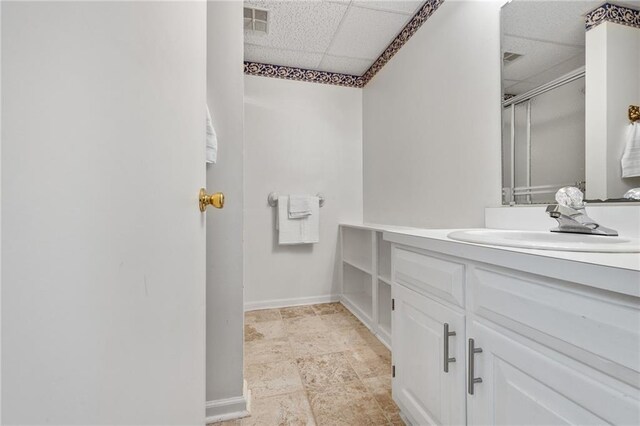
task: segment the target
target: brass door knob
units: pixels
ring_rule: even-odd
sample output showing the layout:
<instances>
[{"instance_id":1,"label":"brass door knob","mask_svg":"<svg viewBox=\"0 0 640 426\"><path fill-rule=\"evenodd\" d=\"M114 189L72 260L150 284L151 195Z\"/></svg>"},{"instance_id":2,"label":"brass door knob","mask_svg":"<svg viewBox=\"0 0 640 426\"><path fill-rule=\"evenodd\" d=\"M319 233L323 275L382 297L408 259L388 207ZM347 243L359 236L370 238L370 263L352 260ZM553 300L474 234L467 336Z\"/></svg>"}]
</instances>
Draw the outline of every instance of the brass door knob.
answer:
<instances>
[{"instance_id":1,"label":"brass door knob","mask_svg":"<svg viewBox=\"0 0 640 426\"><path fill-rule=\"evenodd\" d=\"M201 188L199 194L199 207L201 212L205 212L208 205L211 205L216 208L220 209L224 207L224 200L225 198L223 193L219 192L209 195L206 192L204 188Z\"/></svg>"}]
</instances>

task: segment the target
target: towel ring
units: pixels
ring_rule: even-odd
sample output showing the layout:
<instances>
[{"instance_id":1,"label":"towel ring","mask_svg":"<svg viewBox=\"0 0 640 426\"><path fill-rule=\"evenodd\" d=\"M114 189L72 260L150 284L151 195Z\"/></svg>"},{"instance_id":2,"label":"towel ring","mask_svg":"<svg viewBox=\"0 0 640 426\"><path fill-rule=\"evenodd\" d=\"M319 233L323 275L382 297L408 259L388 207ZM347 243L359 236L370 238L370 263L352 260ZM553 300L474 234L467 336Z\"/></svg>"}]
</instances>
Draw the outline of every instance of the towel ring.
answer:
<instances>
[{"instance_id":1,"label":"towel ring","mask_svg":"<svg viewBox=\"0 0 640 426\"><path fill-rule=\"evenodd\" d=\"M274 192L270 192L268 196L268 202L269 206L274 207L278 206L278 193ZM319 207L323 206L325 202L325 198L323 194L321 193L317 193L316 195L319 199Z\"/></svg>"}]
</instances>

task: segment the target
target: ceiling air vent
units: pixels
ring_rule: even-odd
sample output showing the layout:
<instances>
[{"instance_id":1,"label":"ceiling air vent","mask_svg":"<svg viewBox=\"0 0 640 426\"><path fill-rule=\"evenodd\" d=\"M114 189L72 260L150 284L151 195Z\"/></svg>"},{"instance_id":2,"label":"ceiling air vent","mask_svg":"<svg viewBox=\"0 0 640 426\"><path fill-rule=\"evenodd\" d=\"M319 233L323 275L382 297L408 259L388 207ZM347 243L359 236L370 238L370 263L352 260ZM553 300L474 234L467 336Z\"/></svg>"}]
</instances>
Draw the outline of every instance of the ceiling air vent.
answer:
<instances>
[{"instance_id":1,"label":"ceiling air vent","mask_svg":"<svg viewBox=\"0 0 640 426\"><path fill-rule=\"evenodd\" d=\"M510 63L514 61L523 56L524 55L512 52L505 51L503 54L503 62L505 65Z\"/></svg>"},{"instance_id":2,"label":"ceiling air vent","mask_svg":"<svg viewBox=\"0 0 640 426\"><path fill-rule=\"evenodd\" d=\"M268 11L263 9L244 7L244 29L260 33L268 33Z\"/></svg>"}]
</instances>

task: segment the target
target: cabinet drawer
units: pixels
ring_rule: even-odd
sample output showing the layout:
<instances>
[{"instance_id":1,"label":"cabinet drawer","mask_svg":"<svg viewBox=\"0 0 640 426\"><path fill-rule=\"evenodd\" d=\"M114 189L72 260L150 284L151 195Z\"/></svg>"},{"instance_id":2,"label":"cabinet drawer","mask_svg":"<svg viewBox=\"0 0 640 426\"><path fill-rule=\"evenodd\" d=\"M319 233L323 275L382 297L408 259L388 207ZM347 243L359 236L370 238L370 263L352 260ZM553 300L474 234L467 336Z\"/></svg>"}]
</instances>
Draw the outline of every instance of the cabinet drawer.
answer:
<instances>
[{"instance_id":1,"label":"cabinet drawer","mask_svg":"<svg viewBox=\"0 0 640 426\"><path fill-rule=\"evenodd\" d=\"M635 386L640 385L640 361L637 356L640 351L640 309L637 299L602 291L598 292L570 283L499 268L470 267L468 277L469 309L475 314L557 350Z\"/></svg>"},{"instance_id":2,"label":"cabinet drawer","mask_svg":"<svg viewBox=\"0 0 640 426\"><path fill-rule=\"evenodd\" d=\"M393 280L420 293L434 296L459 306L464 307L464 292L463 287L465 272L465 265L398 247L394 247L393 254Z\"/></svg>"}]
</instances>

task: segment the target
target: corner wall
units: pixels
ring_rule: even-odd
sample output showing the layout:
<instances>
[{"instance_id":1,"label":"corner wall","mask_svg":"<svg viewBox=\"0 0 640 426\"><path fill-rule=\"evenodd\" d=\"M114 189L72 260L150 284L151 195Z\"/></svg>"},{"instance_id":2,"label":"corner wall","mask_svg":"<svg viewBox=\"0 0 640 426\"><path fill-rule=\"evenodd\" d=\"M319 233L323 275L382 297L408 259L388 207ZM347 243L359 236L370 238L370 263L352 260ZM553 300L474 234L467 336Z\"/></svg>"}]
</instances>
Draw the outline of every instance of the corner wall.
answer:
<instances>
[{"instance_id":1,"label":"corner wall","mask_svg":"<svg viewBox=\"0 0 640 426\"><path fill-rule=\"evenodd\" d=\"M243 179L243 98L244 94L243 53L242 2L230 1L207 1L207 100L219 143L217 164L207 165L207 192L223 191L226 197L224 209L209 208L207 212L207 275L206 374L207 378L206 395L207 405L206 414L208 422L241 416L246 408L246 399L243 393Z\"/></svg>"},{"instance_id":2,"label":"corner wall","mask_svg":"<svg viewBox=\"0 0 640 426\"><path fill-rule=\"evenodd\" d=\"M632 104L637 105L640 100L640 29L609 22L605 22L586 32L586 166L587 198L596 199L621 198L627 190L640 186L640 177L622 178L621 160L625 147L630 124L627 116L628 106Z\"/></svg>"},{"instance_id":3,"label":"corner wall","mask_svg":"<svg viewBox=\"0 0 640 426\"><path fill-rule=\"evenodd\" d=\"M250 239L245 248L245 306L246 310L336 300L338 293L338 276L335 259L338 248L338 224L343 221L362 221L362 90L352 88L253 76L245 76L245 207L245 233ZM326 201L320 212L320 243L292 246L278 246L275 227L276 209L267 205L267 195L273 191L283 194L295 193L324 194Z\"/></svg>"},{"instance_id":4,"label":"corner wall","mask_svg":"<svg viewBox=\"0 0 640 426\"><path fill-rule=\"evenodd\" d=\"M501 203L501 176L500 39L499 10L504 1L445 1L397 54L363 89L364 183L364 218L366 222L433 228L459 227L482 227L484 223L484 207Z\"/></svg>"}]
</instances>

